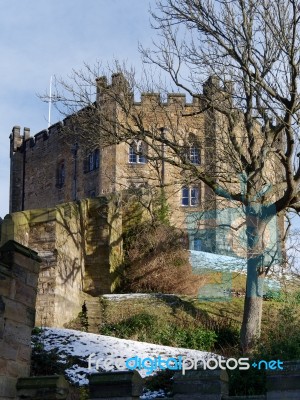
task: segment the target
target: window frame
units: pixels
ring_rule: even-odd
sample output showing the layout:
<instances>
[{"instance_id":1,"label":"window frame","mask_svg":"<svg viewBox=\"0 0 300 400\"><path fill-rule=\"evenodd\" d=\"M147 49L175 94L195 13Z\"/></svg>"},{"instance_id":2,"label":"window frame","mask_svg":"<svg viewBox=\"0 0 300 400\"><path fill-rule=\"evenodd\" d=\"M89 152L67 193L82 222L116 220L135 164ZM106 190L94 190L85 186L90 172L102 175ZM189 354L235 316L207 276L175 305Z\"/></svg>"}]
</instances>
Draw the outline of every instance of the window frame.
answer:
<instances>
[{"instance_id":1,"label":"window frame","mask_svg":"<svg viewBox=\"0 0 300 400\"><path fill-rule=\"evenodd\" d=\"M200 202L200 190L199 186L194 185L192 186L183 186L181 189L181 206L184 207L195 207L199 206Z\"/></svg>"},{"instance_id":2,"label":"window frame","mask_svg":"<svg viewBox=\"0 0 300 400\"><path fill-rule=\"evenodd\" d=\"M87 173L94 171L100 168L100 152L99 148L97 148L87 154L84 161L84 172Z\"/></svg>"},{"instance_id":3,"label":"window frame","mask_svg":"<svg viewBox=\"0 0 300 400\"><path fill-rule=\"evenodd\" d=\"M138 164L143 165L147 164L147 158L146 154L147 152L146 145L143 141L139 140L138 141L134 140L130 145L129 143L128 162L129 164L134 165Z\"/></svg>"},{"instance_id":4,"label":"window frame","mask_svg":"<svg viewBox=\"0 0 300 400\"><path fill-rule=\"evenodd\" d=\"M65 185L66 172L65 169L65 162L66 161L62 160L57 164L56 179L56 187L60 189L61 188Z\"/></svg>"},{"instance_id":5,"label":"window frame","mask_svg":"<svg viewBox=\"0 0 300 400\"><path fill-rule=\"evenodd\" d=\"M198 146L194 145L192 145L189 149L189 160L192 164L196 165L200 165L201 163L201 157L200 148Z\"/></svg>"}]
</instances>

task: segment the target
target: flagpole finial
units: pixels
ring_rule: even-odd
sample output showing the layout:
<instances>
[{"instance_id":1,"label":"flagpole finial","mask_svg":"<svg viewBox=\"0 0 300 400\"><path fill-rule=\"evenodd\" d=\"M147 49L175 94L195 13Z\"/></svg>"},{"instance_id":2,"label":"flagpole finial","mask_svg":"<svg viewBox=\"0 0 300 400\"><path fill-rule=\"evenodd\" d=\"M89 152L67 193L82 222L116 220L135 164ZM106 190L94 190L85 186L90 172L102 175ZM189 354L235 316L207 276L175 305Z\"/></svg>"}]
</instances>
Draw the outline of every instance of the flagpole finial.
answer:
<instances>
[{"instance_id":1,"label":"flagpole finial","mask_svg":"<svg viewBox=\"0 0 300 400\"><path fill-rule=\"evenodd\" d=\"M52 76L51 74L50 81L50 88L49 93L48 110L48 130L51 124L51 111L52 95Z\"/></svg>"}]
</instances>

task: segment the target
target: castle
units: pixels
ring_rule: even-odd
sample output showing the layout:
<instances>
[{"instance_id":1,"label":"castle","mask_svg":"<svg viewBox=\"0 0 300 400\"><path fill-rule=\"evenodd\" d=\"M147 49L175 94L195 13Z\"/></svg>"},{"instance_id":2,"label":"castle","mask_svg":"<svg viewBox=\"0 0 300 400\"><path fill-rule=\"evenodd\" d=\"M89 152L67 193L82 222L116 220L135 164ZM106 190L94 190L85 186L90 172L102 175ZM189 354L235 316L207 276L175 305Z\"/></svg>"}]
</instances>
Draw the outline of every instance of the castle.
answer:
<instances>
[{"instance_id":1,"label":"castle","mask_svg":"<svg viewBox=\"0 0 300 400\"><path fill-rule=\"evenodd\" d=\"M59 204L116 193L131 188L164 188L164 195L169 206L171 223L186 230L185 220L187 213L198 211L203 208L203 204L209 202L211 207L214 203L214 196L209 188L188 174L182 175L182 170L164 160L164 148L154 161L150 159L154 151L148 144L139 139L138 133L139 127L129 128L137 131L135 140L106 145L100 126L96 131L94 122L80 128L84 133L75 135L76 125L82 125L81 114L74 115L31 137L29 128L24 128L22 135L19 126L14 127L10 136L10 156L11 160L10 187L10 213L33 209L54 207ZM153 93L141 94L141 102L136 102L130 97L131 113L142 118L143 130L153 130L160 131L162 135L167 135L170 127L182 132L180 136L186 143L187 157L191 165L196 168L206 164L214 158L214 151L216 146L217 126L213 124L211 113L207 112L197 115L201 102L205 95L194 97L192 103L186 103L185 95L176 93L169 94L165 103L161 101L159 94ZM110 86L105 77L97 78L97 103L102 109L99 119L105 114L110 113L109 119L128 130L127 124L135 125L136 121L123 122L124 117L113 102L117 103L110 94L127 90L126 79L120 74L113 74ZM202 243L203 249L212 251L216 245L212 238ZM191 247L199 249L200 240L191 241ZM208 80L206 87L212 85ZM93 119L88 115L85 119Z\"/></svg>"},{"instance_id":2,"label":"castle","mask_svg":"<svg viewBox=\"0 0 300 400\"><path fill-rule=\"evenodd\" d=\"M217 198L209 187L195 179L193 171L199 168L218 168L217 153L219 148L227 145L221 129L225 122L215 110L198 111L205 108L207 96L220 96L222 89L213 77L204 84L203 93L193 97L192 102L187 104L185 95L176 93L168 94L166 101L162 101L158 93L143 93L139 102L135 102L127 81L122 74L113 74L110 85L105 77L98 78L96 82L97 91L95 103L75 113L49 128L31 136L29 128L14 127L10 136L10 214L5 218L2 228L1 243L13 239L37 251L42 260L37 301L37 323L59 326L72 319L80 310L85 295L96 296L114 291L118 284L119 270L122 260L122 216L120 193L131 191L146 194L148 212L153 206L153 198L162 195L167 204L171 224L189 231L190 249L229 254L233 251L233 246L216 227ZM185 155L185 169L172 162L176 156L177 148L165 146L163 141L157 145L138 134L146 131L151 139L151 132L157 132L167 141L180 142ZM206 209L206 219L203 226L199 228L198 215ZM234 217L239 221L239 214Z\"/></svg>"}]
</instances>

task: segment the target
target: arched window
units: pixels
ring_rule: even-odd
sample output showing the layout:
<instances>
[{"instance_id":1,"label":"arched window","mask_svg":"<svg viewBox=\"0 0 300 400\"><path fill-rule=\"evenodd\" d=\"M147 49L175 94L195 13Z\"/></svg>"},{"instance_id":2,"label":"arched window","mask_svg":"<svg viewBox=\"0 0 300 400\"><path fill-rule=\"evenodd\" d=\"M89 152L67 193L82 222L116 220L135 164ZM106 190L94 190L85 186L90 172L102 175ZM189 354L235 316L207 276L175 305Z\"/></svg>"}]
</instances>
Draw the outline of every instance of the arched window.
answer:
<instances>
[{"instance_id":1,"label":"arched window","mask_svg":"<svg viewBox=\"0 0 300 400\"><path fill-rule=\"evenodd\" d=\"M143 164L147 163L147 159L146 157L147 151L147 147L145 143L141 141L133 141L131 145L129 145L129 160L128 158L129 163L134 164Z\"/></svg>"}]
</instances>

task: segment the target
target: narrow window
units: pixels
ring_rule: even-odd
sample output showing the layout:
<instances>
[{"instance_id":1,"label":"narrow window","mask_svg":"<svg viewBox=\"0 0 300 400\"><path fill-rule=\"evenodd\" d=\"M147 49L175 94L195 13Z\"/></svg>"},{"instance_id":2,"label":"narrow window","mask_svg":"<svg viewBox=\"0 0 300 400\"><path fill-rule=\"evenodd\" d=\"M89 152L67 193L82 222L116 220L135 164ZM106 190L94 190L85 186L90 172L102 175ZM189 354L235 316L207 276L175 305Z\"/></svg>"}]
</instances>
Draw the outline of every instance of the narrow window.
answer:
<instances>
[{"instance_id":1,"label":"narrow window","mask_svg":"<svg viewBox=\"0 0 300 400\"><path fill-rule=\"evenodd\" d=\"M141 141L138 146L138 162L142 164L145 164L146 162L146 155L145 146Z\"/></svg>"},{"instance_id":2,"label":"narrow window","mask_svg":"<svg viewBox=\"0 0 300 400\"><path fill-rule=\"evenodd\" d=\"M196 165L200 165L200 152L198 147L194 146L193 145L190 149L190 154L189 156L190 162Z\"/></svg>"},{"instance_id":3,"label":"narrow window","mask_svg":"<svg viewBox=\"0 0 300 400\"><path fill-rule=\"evenodd\" d=\"M190 190L190 204L191 206L195 206L199 204L199 189L196 187L192 187Z\"/></svg>"},{"instance_id":4,"label":"narrow window","mask_svg":"<svg viewBox=\"0 0 300 400\"><path fill-rule=\"evenodd\" d=\"M183 187L182 190L182 206L189 206L189 188L187 187Z\"/></svg>"},{"instance_id":5,"label":"narrow window","mask_svg":"<svg viewBox=\"0 0 300 400\"><path fill-rule=\"evenodd\" d=\"M89 160L89 171L92 171L94 168L94 152L90 153L88 158Z\"/></svg>"},{"instance_id":6,"label":"narrow window","mask_svg":"<svg viewBox=\"0 0 300 400\"><path fill-rule=\"evenodd\" d=\"M130 144L129 151L129 163L137 163L137 160L136 147L133 143L131 146Z\"/></svg>"},{"instance_id":7,"label":"narrow window","mask_svg":"<svg viewBox=\"0 0 300 400\"><path fill-rule=\"evenodd\" d=\"M65 181L65 165L64 161L62 161L58 164L57 169L57 173L56 186L60 188L64 185Z\"/></svg>"}]
</instances>

